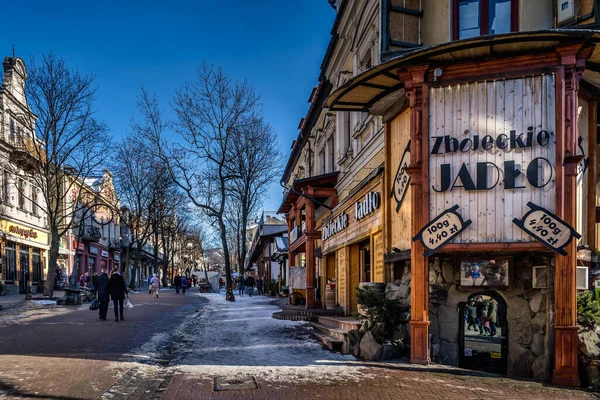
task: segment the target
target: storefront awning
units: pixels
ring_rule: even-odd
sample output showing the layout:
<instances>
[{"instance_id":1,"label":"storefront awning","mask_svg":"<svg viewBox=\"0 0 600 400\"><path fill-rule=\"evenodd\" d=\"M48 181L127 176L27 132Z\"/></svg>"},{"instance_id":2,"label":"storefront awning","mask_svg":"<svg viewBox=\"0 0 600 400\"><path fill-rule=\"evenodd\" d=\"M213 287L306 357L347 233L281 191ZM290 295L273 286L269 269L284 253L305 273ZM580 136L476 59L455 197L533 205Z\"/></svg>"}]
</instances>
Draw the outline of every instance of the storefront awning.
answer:
<instances>
[{"instance_id":1,"label":"storefront awning","mask_svg":"<svg viewBox=\"0 0 600 400\"><path fill-rule=\"evenodd\" d=\"M366 71L350 80L333 92L325 102L325 107L333 111L368 111L373 114L380 115L404 95L404 88L397 74L398 70L412 65L427 64L433 67L493 58L548 52L561 45L579 43L600 44L600 31L585 29L555 29L553 30L533 31L483 36L419 48L402 54ZM584 78L600 88L600 50L596 48L588 60Z\"/></svg>"},{"instance_id":2,"label":"storefront awning","mask_svg":"<svg viewBox=\"0 0 600 400\"><path fill-rule=\"evenodd\" d=\"M292 187L286 192L282 203L277 213L286 213L290 211L293 205L300 196L298 193L304 188L311 186L315 188L333 188L337 183L339 172L334 172L332 173L324 174L306 178L297 179L293 182Z\"/></svg>"}]
</instances>

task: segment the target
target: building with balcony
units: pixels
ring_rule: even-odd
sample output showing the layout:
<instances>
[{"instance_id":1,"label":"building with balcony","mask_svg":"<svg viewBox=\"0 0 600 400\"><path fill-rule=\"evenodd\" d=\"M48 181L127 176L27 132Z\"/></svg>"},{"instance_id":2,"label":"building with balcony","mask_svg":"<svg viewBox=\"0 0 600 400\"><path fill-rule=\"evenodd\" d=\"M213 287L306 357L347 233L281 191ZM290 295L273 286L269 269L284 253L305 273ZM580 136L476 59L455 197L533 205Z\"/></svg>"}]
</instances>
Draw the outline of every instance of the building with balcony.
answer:
<instances>
[{"instance_id":1,"label":"building with balcony","mask_svg":"<svg viewBox=\"0 0 600 400\"><path fill-rule=\"evenodd\" d=\"M22 150L31 144L35 137L23 119L35 119L25 99L24 87L27 74L25 65L20 58L6 57L3 63L4 77L0 91L0 243L2 258L0 279L4 284L7 293L25 293L29 287L34 294L38 287L42 287L46 276L48 265L49 235L47 218L44 213L43 197L34 182L27 178L24 170L29 162L35 162L35 156L28 153L24 156Z\"/></svg>"}]
</instances>

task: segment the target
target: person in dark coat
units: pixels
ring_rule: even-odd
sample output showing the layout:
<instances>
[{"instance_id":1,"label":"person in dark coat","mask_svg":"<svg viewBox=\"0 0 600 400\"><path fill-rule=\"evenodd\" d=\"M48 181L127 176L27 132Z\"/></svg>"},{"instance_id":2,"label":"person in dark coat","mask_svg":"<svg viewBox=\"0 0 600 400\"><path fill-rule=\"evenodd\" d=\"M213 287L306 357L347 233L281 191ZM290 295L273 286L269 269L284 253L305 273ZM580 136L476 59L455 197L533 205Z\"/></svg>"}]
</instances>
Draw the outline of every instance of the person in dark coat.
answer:
<instances>
[{"instance_id":1,"label":"person in dark coat","mask_svg":"<svg viewBox=\"0 0 600 400\"><path fill-rule=\"evenodd\" d=\"M475 323L477 319L477 311L476 307L475 300L470 300L468 305L466 306L467 326L467 330L471 331L471 327L473 327L475 331L477 331L477 327L476 327Z\"/></svg>"},{"instance_id":2,"label":"person in dark coat","mask_svg":"<svg viewBox=\"0 0 600 400\"><path fill-rule=\"evenodd\" d=\"M486 316L486 305L483 301L483 300L482 296L477 296L476 301L475 308L476 306L476 327L479 327L479 335L483 335L484 332L483 327L483 317Z\"/></svg>"},{"instance_id":3,"label":"person in dark coat","mask_svg":"<svg viewBox=\"0 0 600 400\"><path fill-rule=\"evenodd\" d=\"M120 313L120 319L123 320L124 319L123 312L123 303L128 294L128 291L125 282L124 278L120 275L116 267L112 272L108 285L108 290L111 298L113 302L114 309L115 321L119 321L119 311Z\"/></svg>"},{"instance_id":4,"label":"person in dark coat","mask_svg":"<svg viewBox=\"0 0 600 400\"><path fill-rule=\"evenodd\" d=\"M263 280L261 276L259 276L256 282L256 286L258 291L259 296L260 295L264 294L263 289Z\"/></svg>"},{"instance_id":5,"label":"person in dark coat","mask_svg":"<svg viewBox=\"0 0 600 400\"><path fill-rule=\"evenodd\" d=\"M101 270L101 274L97 278L97 298L100 303L99 314L99 319L107 321L107 313L109 301L109 292L108 288L109 278L106 272L106 268L102 266Z\"/></svg>"},{"instance_id":6,"label":"person in dark coat","mask_svg":"<svg viewBox=\"0 0 600 400\"><path fill-rule=\"evenodd\" d=\"M251 297L253 296L253 292L255 283L254 278L250 275L249 274L245 281L247 288L248 286L249 296Z\"/></svg>"},{"instance_id":7,"label":"person in dark coat","mask_svg":"<svg viewBox=\"0 0 600 400\"><path fill-rule=\"evenodd\" d=\"M175 276L174 281L176 292L176 294L179 294L181 289L182 281L181 277L179 274Z\"/></svg>"}]
</instances>

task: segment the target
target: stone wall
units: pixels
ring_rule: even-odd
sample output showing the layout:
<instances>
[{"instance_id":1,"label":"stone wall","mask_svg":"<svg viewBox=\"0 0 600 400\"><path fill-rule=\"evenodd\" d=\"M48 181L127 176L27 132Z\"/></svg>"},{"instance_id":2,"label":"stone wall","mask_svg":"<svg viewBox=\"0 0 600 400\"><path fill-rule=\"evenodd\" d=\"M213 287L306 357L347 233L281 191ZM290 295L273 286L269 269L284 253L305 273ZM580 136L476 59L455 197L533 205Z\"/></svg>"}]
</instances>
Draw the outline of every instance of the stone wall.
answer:
<instances>
[{"instance_id":1,"label":"stone wall","mask_svg":"<svg viewBox=\"0 0 600 400\"><path fill-rule=\"evenodd\" d=\"M544 371L544 340L546 329L546 306L547 298L545 289L532 289L532 265L545 265L549 260L527 254L514 255L510 273L511 287L495 291L503 297L507 304L508 344L508 356L507 371L509 375L538 379L542 379ZM456 285L460 277L455 267L456 262L452 258L430 258L430 309L429 313L432 350L432 361L444 364L458 366L459 360L459 302L466 302L470 295L492 289L463 289Z\"/></svg>"}]
</instances>

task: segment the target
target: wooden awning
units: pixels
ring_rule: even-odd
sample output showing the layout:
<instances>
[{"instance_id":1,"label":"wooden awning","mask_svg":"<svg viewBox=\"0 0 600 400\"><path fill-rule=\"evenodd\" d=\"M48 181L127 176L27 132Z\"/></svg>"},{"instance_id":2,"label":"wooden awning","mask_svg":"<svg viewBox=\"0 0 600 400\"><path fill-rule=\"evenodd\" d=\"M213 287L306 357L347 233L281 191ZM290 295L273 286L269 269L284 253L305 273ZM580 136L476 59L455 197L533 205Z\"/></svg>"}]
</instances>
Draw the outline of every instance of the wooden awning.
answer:
<instances>
[{"instance_id":1,"label":"wooden awning","mask_svg":"<svg viewBox=\"0 0 600 400\"><path fill-rule=\"evenodd\" d=\"M337 183L339 172L331 172L333 173L324 174L306 178L298 179L294 181L291 188L285 194L282 204L277 212L280 213L288 213L297 200L299 196L298 192L305 188L310 186L316 188L333 188Z\"/></svg>"},{"instance_id":2,"label":"wooden awning","mask_svg":"<svg viewBox=\"0 0 600 400\"><path fill-rule=\"evenodd\" d=\"M397 70L413 65L429 64L433 67L483 59L548 52L561 45L584 42L595 45L600 42L600 31L585 29L555 29L553 30L533 31L483 36L419 48L399 55L356 76L334 91L325 102L325 107L333 111L368 111L376 115L380 115L399 98L404 95L403 85L398 78ZM585 78L600 88L600 51L596 48L588 61Z\"/></svg>"}]
</instances>

